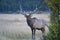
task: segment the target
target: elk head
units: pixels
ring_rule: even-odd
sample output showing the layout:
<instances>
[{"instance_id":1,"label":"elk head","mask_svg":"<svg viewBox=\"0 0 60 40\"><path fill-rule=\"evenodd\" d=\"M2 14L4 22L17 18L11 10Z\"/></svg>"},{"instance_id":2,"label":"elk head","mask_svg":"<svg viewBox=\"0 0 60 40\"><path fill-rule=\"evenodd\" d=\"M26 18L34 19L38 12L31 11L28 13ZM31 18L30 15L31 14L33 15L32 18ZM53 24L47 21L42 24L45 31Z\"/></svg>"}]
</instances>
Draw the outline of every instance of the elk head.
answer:
<instances>
[{"instance_id":1,"label":"elk head","mask_svg":"<svg viewBox=\"0 0 60 40\"><path fill-rule=\"evenodd\" d=\"M27 19L31 18L32 14L23 14L26 18Z\"/></svg>"}]
</instances>

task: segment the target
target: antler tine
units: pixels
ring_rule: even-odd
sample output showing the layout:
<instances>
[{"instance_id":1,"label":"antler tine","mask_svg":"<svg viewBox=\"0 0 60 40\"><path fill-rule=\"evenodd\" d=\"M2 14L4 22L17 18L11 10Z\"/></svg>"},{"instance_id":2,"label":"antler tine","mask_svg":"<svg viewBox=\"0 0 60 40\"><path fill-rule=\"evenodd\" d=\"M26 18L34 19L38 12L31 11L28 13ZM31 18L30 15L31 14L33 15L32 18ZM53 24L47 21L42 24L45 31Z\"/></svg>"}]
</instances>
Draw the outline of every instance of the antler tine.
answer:
<instances>
[{"instance_id":1,"label":"antler tine","mask_svg":"<svg viewBox=\"0 0 60 40\"><path fill-rule=\"evenodd\" d=\"M21 13L22 15L27 16L25 13Z\"/></svg>"},{"instance_id":2,"label":"antler tine","mask_svg":"<svg viewBox=\"0 0 60 40\"><path fill-rule=\"evenodd\" d=\"M26 15L22 12L21 13L22 15Z\"/></svg>"}]
</instances>

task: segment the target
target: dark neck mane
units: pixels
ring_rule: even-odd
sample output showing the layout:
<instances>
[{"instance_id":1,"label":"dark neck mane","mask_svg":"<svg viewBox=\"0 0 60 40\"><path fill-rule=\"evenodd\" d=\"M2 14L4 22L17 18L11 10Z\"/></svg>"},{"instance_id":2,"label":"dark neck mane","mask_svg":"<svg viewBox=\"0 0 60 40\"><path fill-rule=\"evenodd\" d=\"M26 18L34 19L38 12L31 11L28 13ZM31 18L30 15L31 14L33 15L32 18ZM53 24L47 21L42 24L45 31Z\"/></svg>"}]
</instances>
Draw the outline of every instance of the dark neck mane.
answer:
<instances>
[{"instance_id":1,"label":"dark neck mane","mask_svg":"<svg viewBox=\"0 0 60 40\"><path fill-rule=\"evenodd\" d=\"M33 25L32 21L31 20L32 18L28 19L27 18L27 22L28 26L32 27Z\"/></svg>"}]
</instances>

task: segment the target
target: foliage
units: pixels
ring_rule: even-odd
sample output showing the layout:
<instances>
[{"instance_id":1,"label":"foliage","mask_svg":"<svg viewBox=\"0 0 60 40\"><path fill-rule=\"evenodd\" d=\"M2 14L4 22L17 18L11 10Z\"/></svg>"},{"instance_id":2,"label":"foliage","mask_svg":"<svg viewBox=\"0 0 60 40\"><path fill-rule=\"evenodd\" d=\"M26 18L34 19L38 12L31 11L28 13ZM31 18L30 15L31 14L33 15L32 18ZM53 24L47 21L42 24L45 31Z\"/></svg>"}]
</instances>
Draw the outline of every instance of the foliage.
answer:
<instances>
[{"instance_id":1,"label":"foliage","mask_svg":"<svg viewBox=\"0 0 60 40\"><path fill-rule=\"evenodd\" d=\"M36 4L39 9L40 10L44 11L42 10L48 10L48 6L47 5L44 1L45 0L1 0L0 3L0 12L12 11L15 12L19 10L20 10L20 4L22 8L22 9L27 11L34 10L36 8Z\"/></svg>"},{"instance_id":2,"label":"foliage","mask_svg":"<svg viewBox=\"0 0 60 40\"><path fill-rule=\"evenodd\" d=\"M60 37L59 27L58 18L59 20L59 16L60 12L59 14L60 8L60 0L45 0L48 4L52 12L51 15L51 24L49 30L50 28L50 32L47 37L47 40L60 40L59 37L60 39L59 35Z\"/></svg>"}]
</instances>

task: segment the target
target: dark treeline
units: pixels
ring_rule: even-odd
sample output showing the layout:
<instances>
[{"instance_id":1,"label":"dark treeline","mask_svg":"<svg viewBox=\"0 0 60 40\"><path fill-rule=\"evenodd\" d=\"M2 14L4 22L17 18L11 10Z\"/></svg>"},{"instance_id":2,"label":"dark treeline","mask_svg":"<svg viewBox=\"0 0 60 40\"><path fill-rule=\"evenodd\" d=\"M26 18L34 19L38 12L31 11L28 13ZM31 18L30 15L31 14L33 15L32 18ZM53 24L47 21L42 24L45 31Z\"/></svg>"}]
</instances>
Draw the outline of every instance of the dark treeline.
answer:
<instances>
[{"instance_id":1,"label":"dark treeline","mask_svg":"<svg viewBox=\"0 0 60 40\"><path fill-rule=\"evenodd\" d=\"M21 4L21 8L24 10L22 11L32 11L36 8L36 4L38 9L39 10L43 11L48 10L48 5L43 1L45 0L0 0L0 12L6 12L10 11L15 12L19 10L20 10L20 6Z\"/></svg>"}]
</instances>

